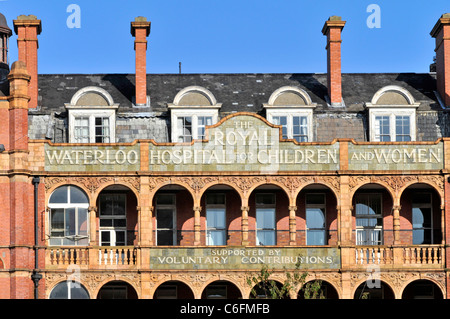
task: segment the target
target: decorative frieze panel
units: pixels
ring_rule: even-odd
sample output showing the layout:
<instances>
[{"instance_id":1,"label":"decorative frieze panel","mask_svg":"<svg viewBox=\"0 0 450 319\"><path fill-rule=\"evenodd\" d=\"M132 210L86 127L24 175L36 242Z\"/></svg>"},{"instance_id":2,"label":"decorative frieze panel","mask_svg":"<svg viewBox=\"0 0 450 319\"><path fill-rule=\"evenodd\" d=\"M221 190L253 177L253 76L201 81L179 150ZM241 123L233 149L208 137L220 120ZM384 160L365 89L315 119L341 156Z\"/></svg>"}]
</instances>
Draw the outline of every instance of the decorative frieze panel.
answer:
<instances>
[{"instance_id":1,"label":"decorative frieze panel","mask_svg":"<svg viewBox=\"0 0 450 319\"><path fill-rule=\"evenodd\" d=\"M45 189L47 193L51 190L59 186L72 184L79 185L87 191L91 193L96 193L102 188L108 185L115 184L120 184L125 185L131 187L134 191L139 192L140 190L140 177L124 176L119 176L121 177L113 176L87 177L77 177L79 176L63 177L58 176L54 177L50 176L44 178Z\"/></svg>"},{"instance_id":2,"label":"decorative frieze panel","mask_svg":"<svg viewBox=\"0 0 450 319\"><path fill-rule=\"evenodd\" d=\"M444 169L444 140L433 143L415 142L401 143L361 143L345 140L337 140L327 143L300 143L295 140L282 139L279 126L273 125L257 114L243 112L227 116L217 123L206 128L206 136L204 140L195 140L190 143L157 143L153 141L137 141L131 144L53 144L48 142L32 141L32 143L43 143L43 147L39 147L32 162L40 163L37 167L43 166L46 172L133 172L144 171L160 173L169 172L200 172L204 173L219 172L258 172L262 174L271 174L314 171L312 172L361 171L436 171Z\"/></svg>"}]
</instances>

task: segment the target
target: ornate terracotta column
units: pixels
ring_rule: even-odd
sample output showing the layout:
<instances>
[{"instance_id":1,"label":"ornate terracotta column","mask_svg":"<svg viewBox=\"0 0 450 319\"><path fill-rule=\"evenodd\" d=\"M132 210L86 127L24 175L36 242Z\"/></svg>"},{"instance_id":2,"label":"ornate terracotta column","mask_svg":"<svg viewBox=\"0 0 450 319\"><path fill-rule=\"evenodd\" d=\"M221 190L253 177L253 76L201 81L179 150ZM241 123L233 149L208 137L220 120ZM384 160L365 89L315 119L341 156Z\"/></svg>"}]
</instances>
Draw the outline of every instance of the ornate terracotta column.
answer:
<instances>
[{"instance_id":1,"label":"ornate terracotta column","mask_svg":"<svg viewBox=\"0 0 450 319\"><path fill-rule=\"evenodd\" d=\"M290 237L289 245L296 245L296 214L297 206L289 206L289 239Z\"/></svg>"},{"instance_id":2,"label":"ornate terracotta column","mask_svg":"<svg viewBox=\"0 0 450 319\"><path fill-rule=\"evenodd\" d=\"M90 230L89 228L90 234L90 241L89 245L92 246L93 246L97 245L97 241L96 234L97 226L96 219L97 207L95 206L89 206L88 210L89 214L89 222Z\"/></svg>"},{"instance_id":3,"label":"ornate terracotta column","mask_svg":"<svg viewBox=\"0 0 450 319\"><path fill-rule=\"evenodd\" d=\"M200 245L201 243L201 225L200 220L201 206L194 206L194 245Z\"/></svg>"},{"instance_id":4,"label":"ornate terracotta column","mask_svg":"<svg viewBox=\"0 0 450 319\"><path fill-rule=\"evenodd\" d=\"M242 244L243 246L247 246L249 244L248 235L248 215L249 207L247 206L241 206L242 215L241 220L242 220L241 224Z\"/></svg>"},{"instance_id":5,"label":"ornate terracotta column","mask_svg":"<svg viewBox=\"0 0 450 319\"><path fill-rule=\"evenodd\" d=\"M341 241L341 227L340 229L341 221L341 208L340 206L336 206L337 216L337 245L340 245Z\"/></svg>"},{"instance_id":6,"label":"ornate terracotta column","mask_svg":"<svg viewBox=\"0 0 450 319\"><path fill-rule=\"evenodd\" d=\"M400 214L401 206L399 205L394 205L393 208L393 219L394 239L394 245L396 245L400 244Z\"/></svg>"}]
</instances>

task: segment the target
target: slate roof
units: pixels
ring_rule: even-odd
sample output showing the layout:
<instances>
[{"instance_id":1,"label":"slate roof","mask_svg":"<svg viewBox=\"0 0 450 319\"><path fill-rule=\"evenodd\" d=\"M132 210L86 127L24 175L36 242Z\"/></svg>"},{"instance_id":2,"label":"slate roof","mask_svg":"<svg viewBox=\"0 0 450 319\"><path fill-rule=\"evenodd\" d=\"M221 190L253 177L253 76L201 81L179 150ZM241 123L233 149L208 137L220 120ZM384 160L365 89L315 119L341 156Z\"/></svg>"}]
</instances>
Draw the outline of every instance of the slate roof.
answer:
<instances>
[{"instance_id":1,"label":"slate roof","mask_svg":"<svg viewBox=\"0 0 450 319\"><path fill-rule=\"evenodd\" d=\"M109 92L116 103L120 104L118 113L164 112L168 110L167 103L172 103L176 94L185 87L195 85L204 87L212 92L218 102L222 104L221 112L225 114L238 111L261 112L263 103L267 103L271 94L282 86L296 86L305 90L310 96L313 102L319 104L314 112L359 112L364 110L364 102L370 102L374 94L383 87L389 85L397 85L407 89L420 104L419 110L441 110L434 92L436 88L435 73L373 73L369 74L342 74L342 85L345 108L332 108L327 106L326 98L327 92L327 74L321 74L151 74L147 74L147 93L151 98L151 108L137 108L132 106L135 78L134 74L39 74L40 113L65 112L64 104L69 103L72 97L79 89L89 86L98 86Z\"/></svg>"}]
</instances>

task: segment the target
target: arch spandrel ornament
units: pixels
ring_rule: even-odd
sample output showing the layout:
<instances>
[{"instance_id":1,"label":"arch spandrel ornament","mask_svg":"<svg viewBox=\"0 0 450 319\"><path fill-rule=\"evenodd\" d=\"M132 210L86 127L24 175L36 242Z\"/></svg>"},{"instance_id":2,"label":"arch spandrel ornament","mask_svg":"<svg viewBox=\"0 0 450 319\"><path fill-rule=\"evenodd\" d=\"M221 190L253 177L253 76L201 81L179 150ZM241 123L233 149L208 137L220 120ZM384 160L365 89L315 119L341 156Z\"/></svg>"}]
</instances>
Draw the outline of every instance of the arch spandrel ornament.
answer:
<instances>
[{"instance_id":1,"label":"arch spandrel ornament","mask_svg":"<svg viewBox=\"0 0 450 319\"><path fill-rule=\"evenodd\" d=\"M441 198L442 203L444 199L444 177L439 175L394 175L388 176L384 175L382 176L350 176L349 183L349 192L352 198L359 188L367 184L378 184L386 188L391 195L394 205L399 205L402 193L411 185L419 183L426 184L432 187L437 191Z\"/></svg>"},{"instance_id":2,"label":"arch spandrel ornament","mask_svg":"<svg viewBox=\"0 0 450 319\"><path fill-rule=\"evenodd\" d=\"M63 177L57 176L55 177L45 177L44 182L46 201L47 202L52 192L57 188L64 185L72 185L80 187L88 195L91 206L95 206L95 202L102 190L106 187L113 185L122 185L127 187L135 194L139 207L140 199L140 177L126 176L116 177L112 176L92 177L81 177L77 176L69 177Z\"/></svg>"}]
</instances>

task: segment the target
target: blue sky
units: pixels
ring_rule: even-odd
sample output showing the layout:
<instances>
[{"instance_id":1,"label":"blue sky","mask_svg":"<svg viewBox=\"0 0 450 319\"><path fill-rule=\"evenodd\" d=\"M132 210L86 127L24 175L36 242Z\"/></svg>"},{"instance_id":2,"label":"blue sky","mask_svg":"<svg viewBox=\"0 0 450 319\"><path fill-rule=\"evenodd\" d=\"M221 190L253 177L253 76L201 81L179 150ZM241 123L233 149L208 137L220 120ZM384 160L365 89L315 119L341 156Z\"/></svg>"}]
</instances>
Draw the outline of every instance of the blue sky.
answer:
<instances>
[{"instance_id":1,"label":"blue sky","mask_svg":"<svg viewBox=\"0 0 450 319\"><path fill-rule=\"evenodd\" d=\"M321 31L325 21L332 15L342 16L347 22L342 35L342 71L346 73L399 72L427 72L434 55L434 40L429 33L442 13L450 12L450 1L446 0L338 0L238 0L69 0L0 0L0 12L4 14L11 29L13 19L22 14L33 14L42 20L42 32L39 38L39 73L134 73L134 59L133 38L130 33L130 22L137 16L145 16L152 22L151 33L148 39L147 66L148 73L178 73L178 63L182 62L182 73L326 73L326 40ZM68 28L67 21L74 11L66 12L71 3L80 7L80 28ZM368 28L367 21L374 12L366 12L371 3L379 6L380 28ZM17 60L17 35L13 34L10 46L10 61Z\"/></svg>"}]
</instances>

